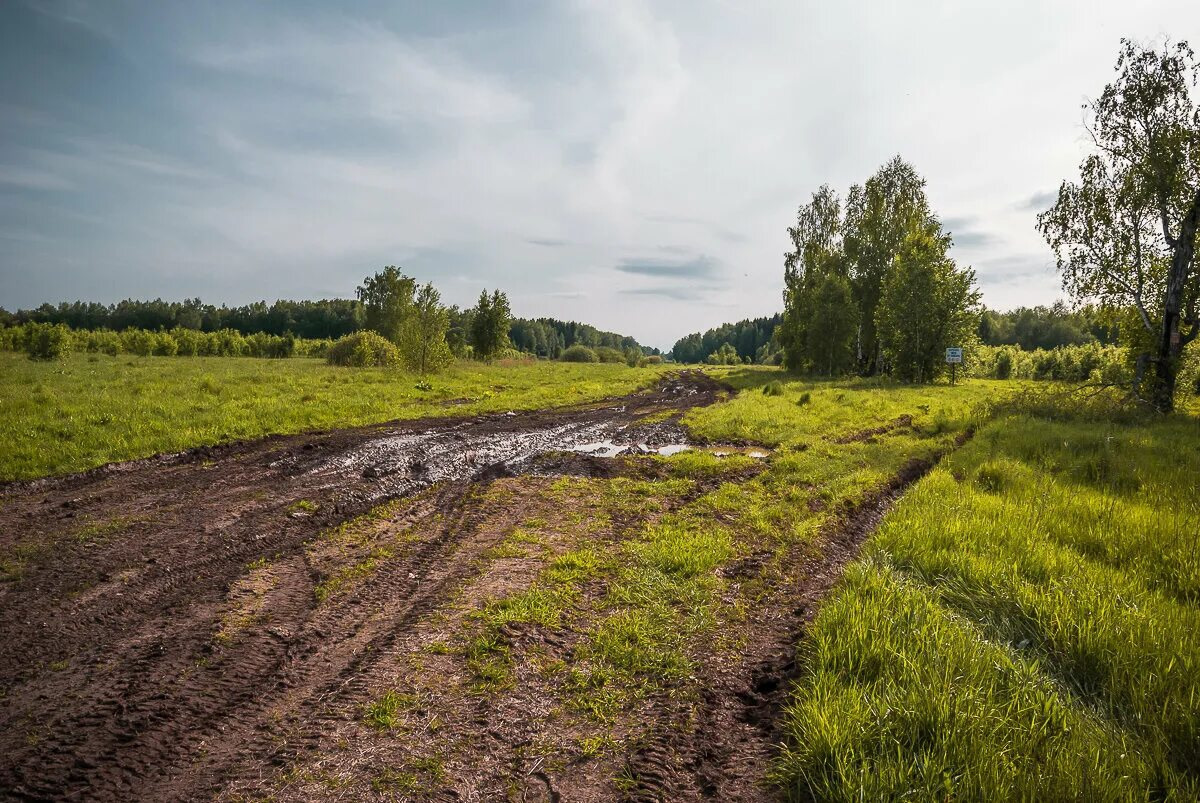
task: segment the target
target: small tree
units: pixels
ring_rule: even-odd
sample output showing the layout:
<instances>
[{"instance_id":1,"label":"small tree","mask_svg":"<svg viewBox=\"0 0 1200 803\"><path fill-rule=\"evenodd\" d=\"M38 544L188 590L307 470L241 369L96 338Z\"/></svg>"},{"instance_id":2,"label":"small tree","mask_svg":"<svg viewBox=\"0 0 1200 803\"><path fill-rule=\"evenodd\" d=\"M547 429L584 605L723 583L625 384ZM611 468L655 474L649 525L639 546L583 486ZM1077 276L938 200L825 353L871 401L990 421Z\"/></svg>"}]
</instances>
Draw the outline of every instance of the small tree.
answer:
<instances>
[{"instance_id":1,"label":"small tree","mask_svg":"<svg viewBox=\"0 0 1200 803\"><path fill-rule=\"evenodd\" d=\"M854 302L849 282L843 277L836 274L829 274L823 278L812 291L808 312L807 340L804 351L808 365L817 372L830 376L840 375L852 371L855 365L855 336L858 330L859 319L857 306Z\"/></svg>"},{"instance_id":2,"label":"small tree","mask_svg":"<svg viewBox=\"0 0 1200 803\"><path fill-rule=\"evenodd\" d=\"M1117 78L1104 89L1099 99L1084 106L1092 113L1089 131L1098 152L1087 157L1081 166L1079 183L1062 182L1055 206L1038 216L1038 227L1056 255L1064 289L1077 299L1097 301L1104 306L1134 309L1141 335L1130 338L1125 329L1121 335L1138 357L1138 380L1151 362L1155 371L1149 399L1159 411L1172 411L1179 361L1185 346L1200 334L1200 282L1195 259L1196 232L1200 225L1200 112L1191 96L1200 68L1187 43L1164 44L1162 51L1123 40L1116 65Z\"/></svg>"},{"instance_id":3,"label":"small tree","mask_svg":"<svg viewBox=\"0 0 1200 803\"><path fill-rule=\"evenodd\" d=\"M410 316L403 326L400 343L400 349L407 367L422 374L439 371L454 359L446 339L450 323L448 310L440 305L440 295L430 282L417 291Z\"/></svg>"},{"instance_id":4,"label":"small tree","mask_svg":"<svg viewBox=\"0 0 1200 803\"><path fill-rule=\"evenodd\" d=\"M924 231L910 234L902 244L884 284L876 315L876 327L879 334L882 356L896 376L907 381L930 382L944 370L944 352L947 347L964 345L977 335L979 293L973 289L974 273L971 269L960 270L946 254L952 239L940 233L940 227L930 226Z\"/></svg>"},{"instance_id":5,"label":"small tree","mask_svg":"<svg viewBox=\"0 0 1200 803\"><path fill-rule=\"evenodd\" d=\"M470 340L476 359L490 361L510 346L509 334L512 318L508 300L505 294L498 290L494 291L491 296L484 289L476 306L471 313Z\"/></svg>"},{"instance_id":6,"label":"small tree","mask_svg":"<svg viewBox=\"0 0 1200 803\"><path fill-rule=\"evenodd\" d=\"M357 290L357 295L362 304L364 328L378 333L396 345L400 342L406 322L412 313L416 287L415 280L403 274L394 266L387 266L380 272L364 279L363 283Z\"/></svg>"}]
</instances>

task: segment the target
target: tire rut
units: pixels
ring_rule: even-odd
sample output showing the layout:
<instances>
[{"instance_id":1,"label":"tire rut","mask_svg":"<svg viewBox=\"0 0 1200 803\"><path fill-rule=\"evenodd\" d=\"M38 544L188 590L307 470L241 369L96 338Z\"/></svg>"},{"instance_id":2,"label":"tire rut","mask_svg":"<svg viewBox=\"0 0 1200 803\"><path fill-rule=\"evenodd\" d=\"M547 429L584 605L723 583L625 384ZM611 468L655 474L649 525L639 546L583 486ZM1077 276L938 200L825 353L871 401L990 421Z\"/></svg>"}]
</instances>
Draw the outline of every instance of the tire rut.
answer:
<instances>
[{"instance_id":1,"label":"tire rut","mask_svg":"<svg viewBox=\"0 0 1200 803\"><path fill-rule=\"evenodd\" d=\"M263 772L310 748L328 721L357 716L373 678L384 674L405 631L448 599L490 542L479 536L479 512L467 496L479 483L541 452L627 431L642 415L712 403L721 386L699 373L667 380L659 389L604 406L388 425L205 449L96 470L71 477L0 487L0 550L46 545L13 582L0 583L0 798L19 800L207 799L225 789L254 785ZM407 545L362 584L321 605L313 592L321 578L305 553L318 535L387 500L404 499L433 486L428 498L417 497L392 531L437 520L434 535ZM261 612L270 626L245 628L227 645L213 641L238 586L261 564L269 567L274 585L261 594ZM126 519L130 526L89 547L69 536L82 523ZM301 500L320 500L316 515L300 515L291 508Z\"/></svg>"}]
</instances>

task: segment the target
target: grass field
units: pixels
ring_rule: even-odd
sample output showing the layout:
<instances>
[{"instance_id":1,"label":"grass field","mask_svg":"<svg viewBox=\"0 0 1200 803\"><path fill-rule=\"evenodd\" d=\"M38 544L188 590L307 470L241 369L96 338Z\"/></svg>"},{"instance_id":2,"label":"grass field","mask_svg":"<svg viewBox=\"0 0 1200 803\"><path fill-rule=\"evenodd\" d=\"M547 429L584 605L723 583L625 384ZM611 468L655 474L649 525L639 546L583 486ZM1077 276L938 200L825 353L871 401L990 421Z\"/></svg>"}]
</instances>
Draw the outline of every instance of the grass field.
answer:
<instances>
[{"instance_id":1,"label":"grass field","mask_svg":"<svg viewBox=\"0 0 1200 803\"><path fill-rule=\"evenodd\" d=\"M1018 413L1003 414L910 491L886 519L835 596L827 602L800 652L803 668L788 715L789 750L777 766L777 778L796 800L986 799L991 800L1195 800L1200 794L1200 512L1200 422L1189 416L1135 424L1117 424L1098 416L1053 421Z\"/></svg>"},{"instance_id":2,"label":"grass field","mask_svg":"<svg viewBox=\"0 0 1200 803\"><path fill-rule=\"evenodd\" d=\"M465 415L579 403L630 392L653 383L663 368L536 362L488 365L460 361L444 373L425 378L389 369L344 369L309 359L277 360L221 357L163 358L74 354L63 362L37 363L17 354L0 352L0 441L0 481L79 471L110 462L241 439L428 416Z\"/></svg>"},{"instance_id":3,"label":"grass field","mask_svg":"<svg viewBox=\"0 0 1200 803\"><path fill-rule=\"evenodd\" d=\"M418 559L427 544L462 542L461 567L429 616L404 627L405 652L382 669L350 722L321 737L337 745L271 782L296 800L361 793L408 794L463 774L481 755L474 723L481 706L513 718L516 762L531 754L547 773L597 775L603 788L633 795L654 786L637 756L671 754L684 764L720 754L721 739L699 727L713 700L741 698L728 673L792 643L795 631L782 621L819 577L809 567L856 508L917 463L940 463L902 495L826 598L801 638L784 720L783 752L732 753L733 764L760 767L783 796L796 800L1192 800L1200 795L1200 426L1194 411L1156 420L1016 382L969 380L950 386L907 386L868 380L800 381L770 367L707 368L736 392L682 416L691 434L716 444L756 444L770 453L765 459L698 451L618 460L619 470L504 477L436 503L440 489L393 501L320 533L301 548L317 614L339 616L381 584L380 605L406 599L387 584L436 571ZM388 371L334 369L309 360L74 358L62 365L40 365L0 354L9 382L1 390L4 478L34 476L222 440L386 420L546 407L624 394L650 383L665 369L543 363L492 367L467 364L428 380ZM265 555L249 564L244 588L212 638L231 655L268 621L253 590L285 576L288 555ZM385 768L328 762L348 745L353 756L391 756ZM75 532L72 542L120 543L97 523ZM288 522L324 508L304 499L287 508Z\"/></svg>"}]
</instances>

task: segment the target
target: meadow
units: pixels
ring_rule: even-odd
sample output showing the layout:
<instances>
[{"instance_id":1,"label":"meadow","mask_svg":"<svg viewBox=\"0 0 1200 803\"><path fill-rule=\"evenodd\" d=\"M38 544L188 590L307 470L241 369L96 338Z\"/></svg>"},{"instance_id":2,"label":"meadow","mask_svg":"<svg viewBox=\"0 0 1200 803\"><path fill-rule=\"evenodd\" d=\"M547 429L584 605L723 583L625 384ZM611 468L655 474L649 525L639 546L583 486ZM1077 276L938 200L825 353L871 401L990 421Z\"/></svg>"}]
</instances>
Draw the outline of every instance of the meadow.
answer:
<instances>
[{"instance_id":1,"label":"meadow","mask_svg":"<svg viewBox=\"0 0 1200 803\"><path fill-rule=\"evenodd\" d=\"M951 387L861 379L809 381L763 366L710 366L704 371L728 386L715 404L687 408L677 423L727 456L702 450L588 463L581 470L524 475L392 500L319 533L303 545L313 609L350 616L363 598L402 599L388 590L397 577L423 577L425 544L456 544L463 569L433 591L438 605L402 632L410 651L364 689L336 743L394 756L387 769L329 764L334 747L292 767L267 789L309 799L347 792L408 794L462 775L481 757L471 748L475 705L505 712L545 772L581 772L609 790L635 796L659 782L645 755L745 770L792 800L1191 800L1200 795L1200 543L1200 419L1194 397L1175 415L1151 417L1104 394L1055 383L968 378ZM196 358L170 360L78 354L53 364L0 353L0 370L17 380L0 388L3 479L34 477L208 443L400 419L472 415L585 403L646 388L672 368L538 362L462 363L428 379L388 369L343 369L310 359ZM713 707L754 694L728 680L781 649L797 658L770 670L786 680L777 709L782 749L759 741L732 747L708 722ZM215 642L232 658L270 619L224 612ZM282 577L287 555L265 554L247 565L247 578ZM325 500L279 498L289 520L327 509ZM886 493L900 497L881 519L851 524ZM807 606L818 611L798 632L780 614ZM120 537L83 529L73 541L120 544ZM36 550L12 582L36 576ZM748 792L736 778L718 787L731 797ZM671 425L678 413L666 410L643 423ZM864 526L862 551L843 534ZM736 453L746 444L766 454L760 458Z\"/></svg>"},{"instance_id":2,"label":"meadow","mask_svg":"<svg viewBox=\"0 0 1200 803\"><path fill-rule=\"evenodd\" d=\"M196 357L169 359L150 357L72 354L60 361L35 363L21 354L0 352L0 441L0 481L81 471L107 463L250 438L425 417L462 416L581 403L631 392L654 383L663 368L514 361L490 364L460 361L441 374L425 377L392 369L330 367L323 360L300 358L277 360L248 357Z\"/></svg>"}]
</instances>

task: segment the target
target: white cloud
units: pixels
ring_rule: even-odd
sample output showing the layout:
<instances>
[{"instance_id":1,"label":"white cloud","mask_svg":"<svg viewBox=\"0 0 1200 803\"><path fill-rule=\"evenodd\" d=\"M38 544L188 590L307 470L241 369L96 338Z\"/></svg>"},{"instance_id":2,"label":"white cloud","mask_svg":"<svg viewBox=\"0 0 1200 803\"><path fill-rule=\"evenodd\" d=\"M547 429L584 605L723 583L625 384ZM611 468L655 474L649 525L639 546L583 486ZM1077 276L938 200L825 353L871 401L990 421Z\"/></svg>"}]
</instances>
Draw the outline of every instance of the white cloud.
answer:
<instances>
[{"instance_id":1,"label":"white cloud","mask_svg":"<svg viewBox=\"0 0 1200 803\"><path fill-rule=\"evenodd\" d=\"M393 262L441 284L448 300L470 304L483 285L508 289L517 313L582 319L663 347L689 331L779 309L785 234L798 206L824 181L843 191L899 152L928 178L932 203L960 234L955 256L977 268L986 303L997 307L1052 301L1060 292L1046 249L1034 227L1038 199L1074 172L1084 150L1079 103L1109 80L1119 36L1152 37L1200 14L1181 0L1041 3L729 3L722 0L578 0L520 18L488 17L437 5L273 14L264 6L212 5L198 18L163 8L124 19L75 2L54 7L54 14L110 40L158 94L136 87L110 101L133 122L128 133L92 124L46 141L66 103L48 91L44 108L0 95L0 108L21 108L29 142L0 146L0 186L68 199L50 214L43 198L2 203L3 230L30 233L0 246L5 265L39 265L17 304L74 295L79 263L104 279L84 288L124 295L196 294L237 302L258 295L348 294L365 273ZM618 269L632 259L659 271L636 276ZM681 266L676 277L662 279L663 266Z\"/></svg>"}]
</instances>

